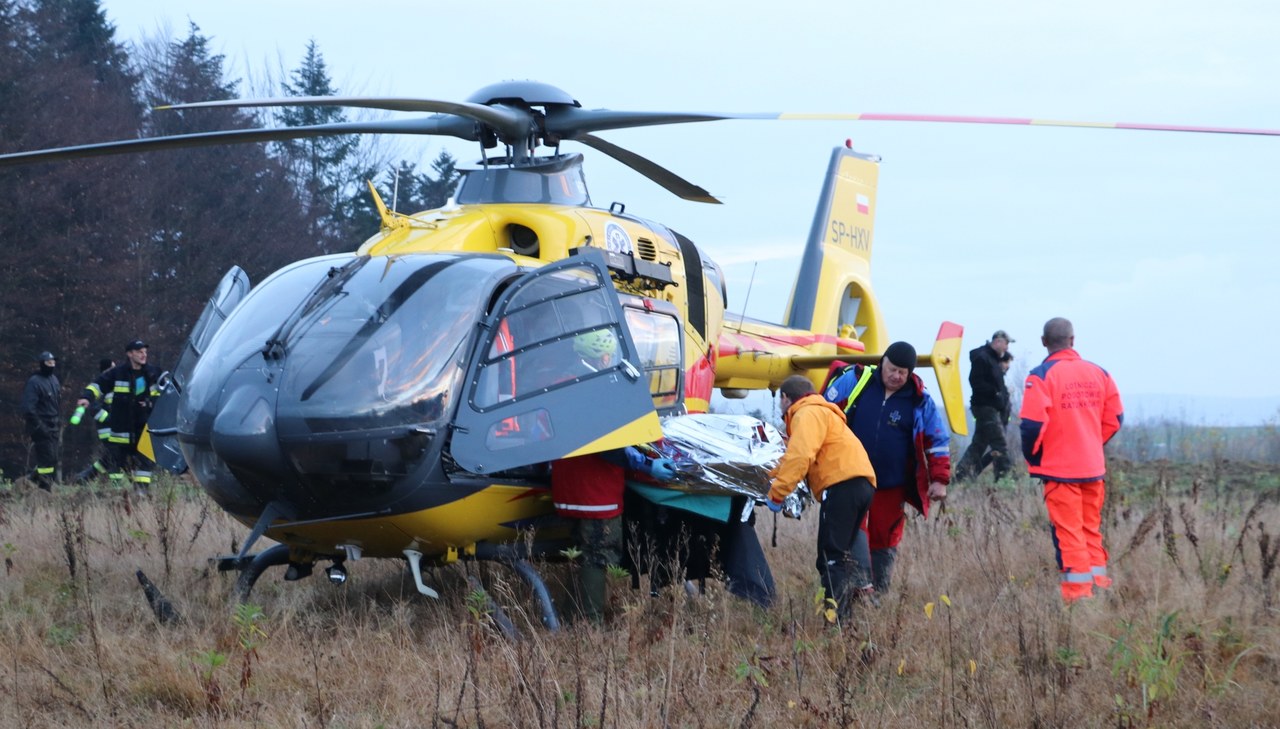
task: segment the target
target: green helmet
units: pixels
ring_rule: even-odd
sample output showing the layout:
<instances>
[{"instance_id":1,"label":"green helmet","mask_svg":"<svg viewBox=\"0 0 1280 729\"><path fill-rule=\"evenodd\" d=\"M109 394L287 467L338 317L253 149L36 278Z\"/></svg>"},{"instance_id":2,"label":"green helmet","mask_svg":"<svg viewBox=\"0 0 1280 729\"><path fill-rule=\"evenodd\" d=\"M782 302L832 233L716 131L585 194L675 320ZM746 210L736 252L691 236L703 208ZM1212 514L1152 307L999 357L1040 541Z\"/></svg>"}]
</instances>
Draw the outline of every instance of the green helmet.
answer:
<instances>
[{"instance_id":1,"label":"green helmet","mask_svg":"<svg viewBox=\"0 0 1280 729\"><path fill-rule=\"evenodd\" d=\"M587 358L599 359L605 356L614 354L617 347L617 340L611 329L599 329L577 335L574 340L574 348L577 353Z\"/></svg>"}]
</instances>

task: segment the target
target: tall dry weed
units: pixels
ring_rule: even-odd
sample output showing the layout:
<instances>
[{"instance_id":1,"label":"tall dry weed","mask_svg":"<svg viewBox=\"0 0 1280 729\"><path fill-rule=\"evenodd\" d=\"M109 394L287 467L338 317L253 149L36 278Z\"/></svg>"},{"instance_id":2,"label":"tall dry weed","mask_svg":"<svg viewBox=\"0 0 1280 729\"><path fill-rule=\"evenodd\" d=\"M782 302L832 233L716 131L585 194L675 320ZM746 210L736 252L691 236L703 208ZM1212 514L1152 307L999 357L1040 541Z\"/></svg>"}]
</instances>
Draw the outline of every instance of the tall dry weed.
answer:
<instances>
[{"instance_id":1,"label":"tall dry weed","mask_svg":"<svg viewBox=\"0 0 1280 729\"><path fill-rule=\"evenodd\" d=\"M1280 551L1273 474L1249 464L1187 467L1119 466L1108 497L1123 505L1107 523L1116 588L1104 598L1063 612L1043 503L1035 486L956 489L944 519L909 522L892 588L876 609L865 605L852 621L834 628L815 609L814 520L780 521L777 547L765 547L780 589L775 607L765 610L733 598L713 579L699 595L672 586L631 591L623 578L611 582L610 620L602 627L571 623L555 634L544 629L527 586L503 566L462 565L435 570L426 578L442 592L440 601L420 596L398 562L348 561L349 584L337 589L321 578L286 583L271 569L254 590L262 635L246 648L226 602L236 578L209 569L206 560L242 537L245 530L198 494L180 490L169 504L98 495L19 498L4 502L7 569L0 586L0 726L178 725L559 727L744 726L1266 726L1280 711L1280 640L1273 594ZM183 622L163 626L150 611L133 573L144 569L183 614ZM563 608L573 576L561 565L539 565ZM508 640L493 618L500 610L520 636ZM1173 543L1189 578L1180 576L1167 549Z\"/></svg>"}]
</instances>

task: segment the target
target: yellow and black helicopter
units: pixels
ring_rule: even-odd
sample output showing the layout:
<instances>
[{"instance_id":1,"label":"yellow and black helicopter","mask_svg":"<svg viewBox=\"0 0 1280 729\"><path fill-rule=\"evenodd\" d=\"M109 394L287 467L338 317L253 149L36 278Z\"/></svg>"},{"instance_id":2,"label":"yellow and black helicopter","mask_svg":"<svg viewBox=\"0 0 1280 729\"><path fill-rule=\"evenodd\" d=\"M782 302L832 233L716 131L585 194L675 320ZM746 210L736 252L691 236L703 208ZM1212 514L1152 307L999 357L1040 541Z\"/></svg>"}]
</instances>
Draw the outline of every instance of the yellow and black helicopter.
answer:
<instances>
[{"instance_id":1,"label":"yellow and black helicopter","mask_svg":"<svg viewBox=\"0 0 1280 729\"><path fill-rule=\"evenodd\" d=\"M623 128L732 119L855 119L1027 123L1033 120L877 115L716 114L588 110L559 88L535 82L505 82L482 88L464 102L392 98L299 97L178 104L173 109L294 105L349 106L428 114L421 118L272 129L251 129L121 141L0 156L0 166L201 145L260 142L355 133L446 135L480 143L482 161L466 173L448 206L415 214L394 213L374 192L382 230L350 253L296 261L252 288L238 267L226 273L198 322L151 422L158 462L173 466L183 461L213 500L252 530L239 554L220 561L225 569L239 569L241 595L271 566L289 564L286 580L308 575L317 562L330 562L329 579L344 582L347 563L362 557L407 558L420 591L435 594L422 578L421 564L469 559L519 560L541 550L539 526L554 522L546 481L537 463L661 439L660 416L707 411L715 387L728 397L775 387L790 374L803 373L820 382L832 360L877 361L888 341L869 275L879 158L842 147L834 150L784 322L773 324L726 312L727 293L721 269L696 244L666 226L632 216L620 205L592 208L579 153L560 153L561 142L575 141L618 160L684 199L718 203L706 190L594 133ZM962 328L946 322L922 365L934 366L952 430L965 432L958 365ZM603 330L613 333L618 349L609 366L566 380L554 363L572 360L578 335ZM250 552L262 535L279 543L254 555ZM524 565L521 573L538 589L537 577ZM555 618L544 599L544 621Z\"/></svg>"}]
</instances>

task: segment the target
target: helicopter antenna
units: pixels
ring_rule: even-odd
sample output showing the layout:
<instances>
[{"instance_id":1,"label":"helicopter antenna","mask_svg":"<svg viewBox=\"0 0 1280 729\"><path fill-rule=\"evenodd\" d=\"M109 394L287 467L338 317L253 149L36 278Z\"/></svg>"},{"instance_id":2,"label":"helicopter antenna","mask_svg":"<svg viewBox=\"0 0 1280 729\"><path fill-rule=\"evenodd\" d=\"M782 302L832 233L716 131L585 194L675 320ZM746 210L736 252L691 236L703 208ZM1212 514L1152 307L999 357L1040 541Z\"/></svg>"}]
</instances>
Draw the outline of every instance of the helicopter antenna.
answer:
<instances>
[{"instance_id":1,"label":"helicopter antenna","mask_svg":"<svg viewBox=\"0 0 1280 729\"><path fill-rule=\"evenodd\" d=\"M750 293L753 286L756 270L758 266L758 261L753 263L753 267L746 294L744 298L743 307L743 313L739 320L739 325L738 334L742 334L742 327L745 320L747 303L749 302Z\"/></svg>"},{"instance_id":2,"label":"helicopter antenna","mask_svg":"<svg viewBox=\"0 0 1280 729\"><path fill-rule=\"evenodd\" d=\"M398 202L398 189L400 177L399 170L393 168L393 175L394 179L393 188L393 199L391 209L393 213L397 210Z\"/></svg>"}]
</instances>

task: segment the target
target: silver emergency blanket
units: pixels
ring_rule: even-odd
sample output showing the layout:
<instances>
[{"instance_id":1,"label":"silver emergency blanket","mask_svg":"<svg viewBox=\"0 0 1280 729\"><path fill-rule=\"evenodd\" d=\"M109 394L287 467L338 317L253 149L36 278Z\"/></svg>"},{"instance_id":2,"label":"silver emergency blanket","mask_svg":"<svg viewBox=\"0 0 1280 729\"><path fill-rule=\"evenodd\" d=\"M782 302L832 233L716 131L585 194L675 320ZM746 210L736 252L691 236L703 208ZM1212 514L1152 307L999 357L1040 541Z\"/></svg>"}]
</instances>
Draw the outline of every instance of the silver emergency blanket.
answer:
<instances>
[{"instance_id":1,"label":"silver emergency blanket","mask_svg":"<svg viewBox=\"0 0 1280 729\"><path fill-rule=\"evenodd\" d=\"M663 441L643 447L656 454L673 460L681 476L679 480L663 486L692 493L741 494L756 500L766 500L771 482L770 473L786 449L780 432L771 425L751 416L719 414L691 414L664 418L661 423L664 436ZM797 516L803 507L799 492L803 487L788 499L785 509Z\"/></svg>"}]
</instances>

